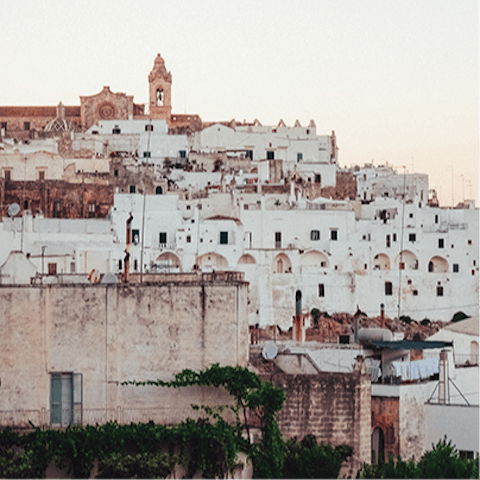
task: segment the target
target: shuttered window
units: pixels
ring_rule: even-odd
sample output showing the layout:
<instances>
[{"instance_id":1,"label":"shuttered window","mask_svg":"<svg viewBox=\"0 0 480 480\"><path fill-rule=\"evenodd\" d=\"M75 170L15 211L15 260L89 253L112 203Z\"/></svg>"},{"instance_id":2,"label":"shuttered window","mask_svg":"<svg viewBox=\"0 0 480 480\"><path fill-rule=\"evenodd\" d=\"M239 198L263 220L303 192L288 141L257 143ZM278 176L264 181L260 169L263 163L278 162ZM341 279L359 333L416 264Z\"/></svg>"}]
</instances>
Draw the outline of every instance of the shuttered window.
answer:
<instances>
[{"instance_id":1,"label":"shuttered window","mask_svg":"<svg viewBox=\"0 0 480 480\"><path fill-rule=\"evenodd\" d=\"M50 424L65 427L71 424L82 424L82 374L78 373L53 373L51 377L50 417Z\"/></svg>"}]
</instances>

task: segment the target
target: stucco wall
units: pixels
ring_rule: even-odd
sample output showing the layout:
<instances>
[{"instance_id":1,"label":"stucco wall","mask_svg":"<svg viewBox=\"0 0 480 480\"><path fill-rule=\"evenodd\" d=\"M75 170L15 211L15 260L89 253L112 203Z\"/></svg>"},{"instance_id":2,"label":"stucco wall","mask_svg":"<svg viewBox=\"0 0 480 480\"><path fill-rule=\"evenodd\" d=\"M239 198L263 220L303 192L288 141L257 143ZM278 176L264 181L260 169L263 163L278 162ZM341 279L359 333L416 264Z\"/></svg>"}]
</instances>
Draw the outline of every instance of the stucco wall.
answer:
<instances>
[{"instance_id":1,"label":"stucco wall","mask_svg":"<svg viewBox=\"0 0 480 480\"><path fill-rule=\"evenodd\" d=\"M197 275L188 275L180 281L161 284L111 285L67 285L44 287L0 287L0 339L1 387L0 410L49 409L50 393L50 374L57 372L83 373L83 409L102 409L156 407L188 409L191 403L203 403L209 399L213 401L219 396L206 389L190 389L191 395L183 389L164 389L156 387L120 386L119 382L130 380L171 379L172 375L186 368L197 370L205 368L216 362L222 365L246 366L248 361L248 328L246 312L246 283L238 281L225 282L221 279L204 282Z\"/></svg>"}]
</instances>

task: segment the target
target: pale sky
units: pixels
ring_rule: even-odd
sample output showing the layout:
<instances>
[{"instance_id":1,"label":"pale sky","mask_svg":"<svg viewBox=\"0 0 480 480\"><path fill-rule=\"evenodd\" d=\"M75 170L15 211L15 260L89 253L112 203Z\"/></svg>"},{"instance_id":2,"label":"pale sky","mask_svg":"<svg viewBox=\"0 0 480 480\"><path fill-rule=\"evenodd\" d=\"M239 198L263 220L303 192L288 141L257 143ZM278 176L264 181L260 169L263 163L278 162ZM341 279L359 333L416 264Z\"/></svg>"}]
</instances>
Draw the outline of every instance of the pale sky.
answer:
<instances>
[{"instance_id":1,"label":"pale sky","mask_svg":"<svg viewBox=\"0 0 480 480\"><path fill-rule=\"evenodd\" d=\"M204 121L227 120L252 121L257 117L263 125L276 125L281 117L290 126L298 119L304 126L313 118L319 135L336 131L341 166L369 163L408 167L406 171L430 174L430 188L437 189L442 205L456 204L464 198L474 198L478 207L479 115L478 0L174 0L75 0L16 0L2 3L0 10L0 105L79 105L79 95L95 95L107 84L114 91L133 95L135 103L147 103L148 88L147 77L157 53L161 53L173 78L173 112L199 114Z\"/></svg>"}]
</instances>

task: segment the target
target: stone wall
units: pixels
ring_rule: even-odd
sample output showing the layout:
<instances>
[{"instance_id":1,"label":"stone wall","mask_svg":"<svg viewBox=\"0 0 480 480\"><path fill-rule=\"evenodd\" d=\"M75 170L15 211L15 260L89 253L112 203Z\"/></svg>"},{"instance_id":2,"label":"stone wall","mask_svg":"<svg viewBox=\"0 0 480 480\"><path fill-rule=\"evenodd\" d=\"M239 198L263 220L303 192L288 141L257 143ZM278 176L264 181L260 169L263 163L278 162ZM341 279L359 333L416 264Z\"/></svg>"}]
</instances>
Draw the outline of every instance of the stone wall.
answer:
<instances>
[{"instance_id":1,"label":"stone wall","mask_svg":"<svg viewBox=\"0 0 480 480\"><path fill-rule=\"evenodd\" d=\"M174 415L190 409L190 403L211 404L219 401L218 391L204 388L171 389L149 386L143 387L119 385L126 380L172 380L172 375L186 368L197 370L206 368L217 361L221 365L246 366L248 361L248 328L246 310L246 297L247 285L243 280L226 282L222 277L205 282L194 274L166 283L146 284L29 286L25 287L0 286L0 340L1 386L0 411L29 410L46 410L48 419L51 374L70 372L83 374L83 401L84 417L120 408L126 413L130 409L162 408ZM224 394L219 400L225 402Z\"/></svg>"},{"instance_id":2,"label":"stone wall","mask_svg":"<svg viewBox=\"0 0 480 480\"><path fill-rule=\"evenodd\" d=\"M398 456L400 452L399 449L399 397L386 397L372 396L372 432L377 427L381 428L384 434L385 444L385 460L387 460L389 455Z\"/></svg>"},{"instance_id":3,"label":"stone wall","mask_svg":"<svg viewBox=\"0 0 480 480\"><path fill-rule=\"evenodd\" d=\"M369 375L362 373L357 369L352 373L323 372L313 375L302 374L290 375L282 373L275 375L275 382L285 388L287 399L282 410L278 414L279 425L285 439L295 437L301 439L309 434L315 435L318 442L329 443L335 446L343 444L347 444L354 448L354 454L341 471L353 478L363 462L370 462L371 408L371 383Z\"/></svg>"}]
</instances>

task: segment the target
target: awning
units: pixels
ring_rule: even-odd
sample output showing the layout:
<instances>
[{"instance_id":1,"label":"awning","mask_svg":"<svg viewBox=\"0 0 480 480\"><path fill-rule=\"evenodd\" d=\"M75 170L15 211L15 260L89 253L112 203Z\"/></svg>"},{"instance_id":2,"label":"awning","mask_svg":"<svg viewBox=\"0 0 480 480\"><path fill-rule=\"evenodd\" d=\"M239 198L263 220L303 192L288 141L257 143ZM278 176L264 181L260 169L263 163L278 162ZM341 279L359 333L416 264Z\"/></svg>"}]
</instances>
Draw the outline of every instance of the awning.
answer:
<instances>
[{"instance_id":1,"label":"awning","mask_svg":"<svg viewBox=\"0 0 480 480\"><path fill-rule=\"evenodd\" d=\"M419 350L439 348L453 347L453 342L439 341L416 341L412 340L392 341L373 340L369 340L368 343L378 348L384 348L398 350Z\"/></svg>"}]
</instances>

